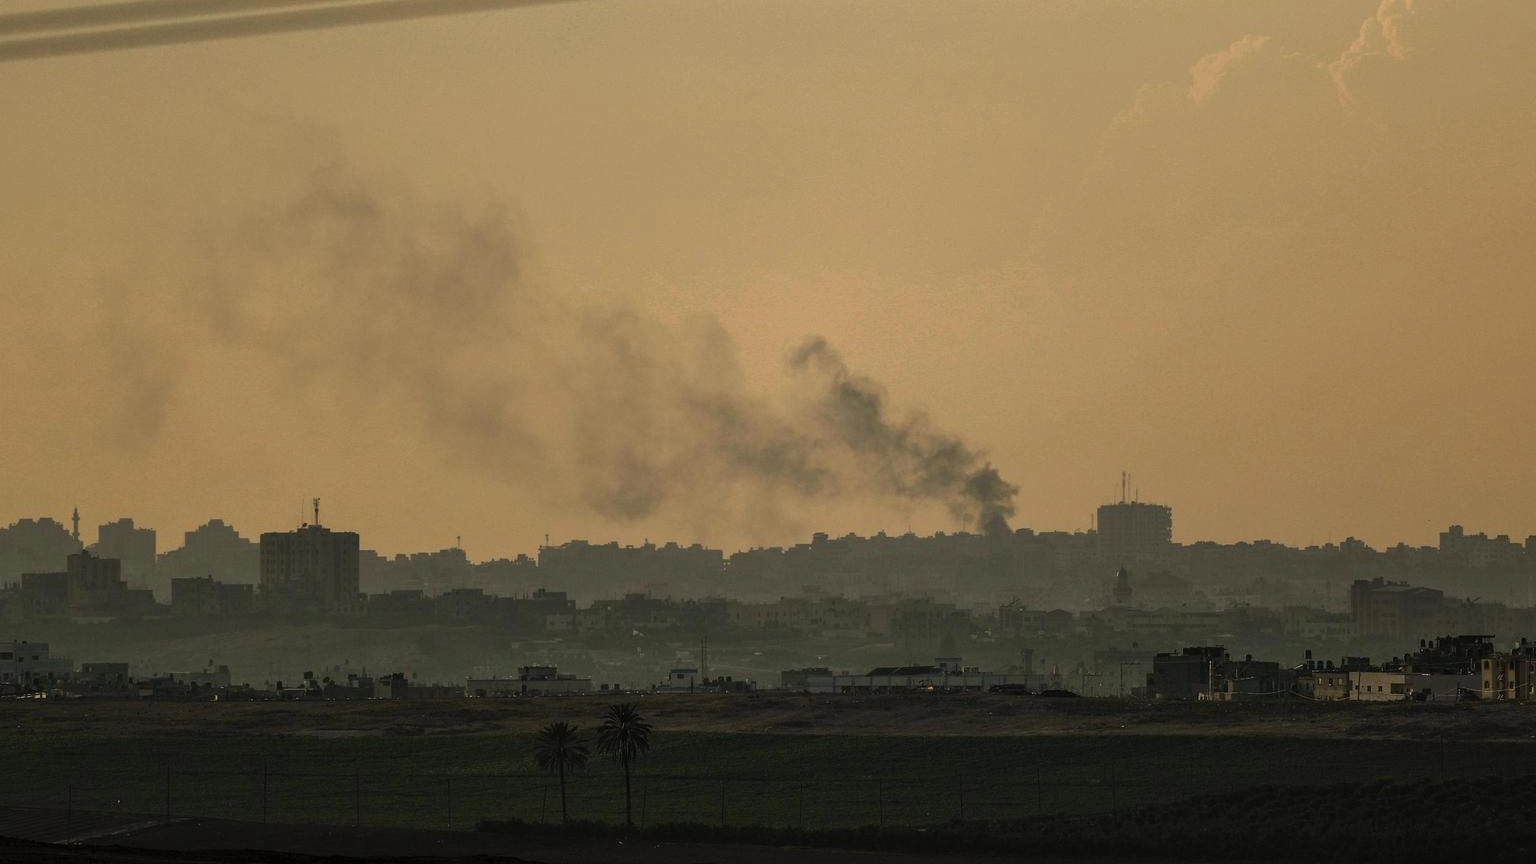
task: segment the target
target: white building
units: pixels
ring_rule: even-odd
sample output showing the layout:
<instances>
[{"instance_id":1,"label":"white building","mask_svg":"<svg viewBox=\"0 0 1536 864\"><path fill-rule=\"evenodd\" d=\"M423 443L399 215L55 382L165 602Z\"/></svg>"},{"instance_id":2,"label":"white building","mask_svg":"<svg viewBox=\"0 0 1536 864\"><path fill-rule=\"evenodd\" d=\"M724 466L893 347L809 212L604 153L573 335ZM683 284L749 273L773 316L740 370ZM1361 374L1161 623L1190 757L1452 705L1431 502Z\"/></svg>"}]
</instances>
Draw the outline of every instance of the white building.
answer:
<instances>
[{"instance_id":1,"label":"white building","mask_svg":"<svg viewBox=\"0 0 1536 864\"><path fill-rule=\"evenodd\" d=\"M1360 701L1403 701L1416 699L1437 702L1457 701L1464 690L1478 691L1481 687L1481 676L1472 674L1441 674L1394 671L1351 671L1350 676L1350 698Z\"/></svg>"},{"instance_id":2,"label":"white building","mask_svg":"<svg viewBox=\"0 0 1536 864\"><path fill-rule=\"evenodd\" d=\"M74 671L72 662L67 658L50 658L48 644L44 642L13 641L0 642L0 685L8 685L30 688L45 687L68 679Z\"/></svg>"}]
</instances>

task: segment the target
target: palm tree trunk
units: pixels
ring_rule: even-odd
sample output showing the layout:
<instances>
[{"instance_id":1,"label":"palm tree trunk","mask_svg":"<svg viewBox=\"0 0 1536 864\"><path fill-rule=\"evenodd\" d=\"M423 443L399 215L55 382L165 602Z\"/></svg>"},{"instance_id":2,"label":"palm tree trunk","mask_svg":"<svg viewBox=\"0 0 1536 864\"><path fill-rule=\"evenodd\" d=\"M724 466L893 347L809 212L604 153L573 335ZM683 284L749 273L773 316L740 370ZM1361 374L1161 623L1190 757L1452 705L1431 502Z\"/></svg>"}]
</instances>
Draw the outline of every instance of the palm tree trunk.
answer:
<instances>
[{"instance_id":1,"label":"palm tree trunk","mask_svg":"<svg viewBox=\"0 0 1536 864\"><path fill-rule=\"evenodd\" d=\"M631 835L633 828L630 767L629 758L623 758L622 763L624 772L625 784L626 810L626 840Z\"/></svg>"},{"instance_id":2,"label":"palm tree trunk","mask_svg":"<svg viewBox=\"0 0 1536 864\"><path fill-rule=\"evenodd\" d=\"M565 763L562 761L558 763L561 794L562 825L568 824Z\"/></svg>"}]
</instances>

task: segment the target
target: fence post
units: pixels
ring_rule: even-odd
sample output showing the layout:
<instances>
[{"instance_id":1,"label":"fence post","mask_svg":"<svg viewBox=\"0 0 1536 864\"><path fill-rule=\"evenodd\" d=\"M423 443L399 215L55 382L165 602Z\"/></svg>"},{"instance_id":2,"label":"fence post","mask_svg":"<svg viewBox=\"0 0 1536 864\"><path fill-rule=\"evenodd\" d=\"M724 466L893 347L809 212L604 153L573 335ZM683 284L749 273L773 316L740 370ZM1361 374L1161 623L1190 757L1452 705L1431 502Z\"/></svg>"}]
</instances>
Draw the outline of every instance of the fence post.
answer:
<instances>
[{"instance_id":1,"label":"fence post","mask_svg":"<svg viewBox=\"0 0 1536 864\"><path fill-rule=\"evenodd\" d=\"M360 773L354 773L354 827L360 827Z\"/></svg>"},{"instance_id":2,"label":"fence post","mask_svg":"<svg viewBox=\"0 0 1536 864\"><path fill-rule=\"evenodd\" d=\"M965 790L963 773L957 777L958 794L959 820L963 822L965 819L965 801L964 794Z\"/></svg>"},{"instance_id":3,"label":"fence post","mask_svg":"<svg viewBox=\"0 0 1536 864\"><path fill-rule=\"evenodd\" d=\"M723 777L720 782L720 823L723 828L726 824L726 781Z\"/></svg>"},{"instance_id":4,"label":"fence post","mask_svg":"<svg viewBox=\"0 0 1536 864\"><path fill-rule=\"evenodd\" d=\"M1111 808L1112 812L1118 812L1118 783L1115 762L1111 761L1110 765L1111 781Z\"/></svg>"},{"instance_id":5,"label":"fence post","mask_svg":"<svg viewBox=\"0 0 1536 864\"><path fill-rule=\"evenodd\" d=\"M452 781L451 776L446 778L446 799L447 821L448 828L451 830L453 826L452 793Z\"/></svg>"},{"instance_id":6,"label":"fence post","mask_svg":"<svg viewBox=\"0 0 1536 864\"><path fill-rule=\"evenodd\" d=\"M262 821L264 825L268 823L268 811L269 779L268 766L264 764L262 770L261 779L262 777L261 795Z\"/></svg>"},{"instance_id":7,"label":"fence post","mask_svg":"<svg viewBox=\"0 0 1536 864\"><path fill-rule=\"evenodd\" d=\"M884 821L883 798L883 780L877 780L877 826L883 828Z\"/></svg>"},{"instance_id":8,"label":"fence post","mask_svg":"<svg viewBox=\"0 0 1536 864\"><path fill-rule=\"evenodd\" d=\"M66 831L72 831L73 792L73 786L69 784L67 792Z\"/></svg>"},{"instance_id":9,"label":"fence post","mask_svg":"<svg viewBox=\"0 0 1536 864\"><path fill-rule=\"evenodd\" d=\"M642 797L640 819L642 830L646 824L646 811L647 797L648 789L644 785L642 788Z\"/></svg>"},{"instance_id":10,"label":"fence post","mask_svg":"<svg viewBox=\"0 0 1536 864\"><path fill-rule=\"evenodd\" d=\"M805 791L803 786L799 789L798 802L798 824L800 829L804 830L805 825L804 820L804 805Z\"/></svg>"},{"instance_id":11,"label":"fence post","mask_svg":"<svg viewBox=\"0 0 1536 864\"><path fill-rule=\"evenodd\" d=\"M168 765L166 769L165 792L165 813L166 819L170 819L172 811L171 796L172 768Z\"/></svg>"},{"instance_id":12,"label":"fence post","mask_svg":"<svg viewBox=\"0 0 1536 864\"><path fill-rule=\"evenodd\" d=\"M1042 816L1044 812L1043 805L1043 787L1041 771L1037 764L1036 771L1037 814Z\"/></svg>"},{"instance_id":13,"label":"fence post","mask_svg":"<svg viewBox=\"0 0 1536 864\"><path fill-rule=\"evenodd\" d=\"M542 796L541 799L540 822L541 824L546 821L546 817L548 797L548 783L541 785Z\"/></svg>"}]
</instances>

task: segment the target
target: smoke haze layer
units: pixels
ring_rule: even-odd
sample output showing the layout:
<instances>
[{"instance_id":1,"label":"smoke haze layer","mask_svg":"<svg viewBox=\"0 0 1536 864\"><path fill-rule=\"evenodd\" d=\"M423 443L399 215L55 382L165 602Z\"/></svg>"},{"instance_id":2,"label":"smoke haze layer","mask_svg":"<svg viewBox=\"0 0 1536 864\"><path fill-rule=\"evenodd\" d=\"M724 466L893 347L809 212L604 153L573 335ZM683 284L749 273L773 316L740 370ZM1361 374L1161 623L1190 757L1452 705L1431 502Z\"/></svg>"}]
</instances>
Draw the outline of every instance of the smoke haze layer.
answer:
<instances>
[{"instance_id":1,"label":"smoke haze layer","mask_svg":"<svg viewBox=\"0 0 1536 864\"><path fill-rule=\"evenodd\" d=\"M306 399L375 423L412 426L445 463L586 508L601 517L623 522L680 514L700 526L727 520L748 533L781 531L807 502L854 500L940 504L965 525L1003 533L1017 488L1002 480L980 452L919 414L893 418L879 385L854 373L826 340L813 336L790 355L782 393L761 394L747 386L732 337L710 316L669 325L631 306L577 303L526 271L521 237L511 210L493 203L472 211L423 203L408 191L368 181L338 161L315 170L286 196L233 223L209 244L208 273L189 294L213 343L253 353Z\"/></svg>"}]
</instances>

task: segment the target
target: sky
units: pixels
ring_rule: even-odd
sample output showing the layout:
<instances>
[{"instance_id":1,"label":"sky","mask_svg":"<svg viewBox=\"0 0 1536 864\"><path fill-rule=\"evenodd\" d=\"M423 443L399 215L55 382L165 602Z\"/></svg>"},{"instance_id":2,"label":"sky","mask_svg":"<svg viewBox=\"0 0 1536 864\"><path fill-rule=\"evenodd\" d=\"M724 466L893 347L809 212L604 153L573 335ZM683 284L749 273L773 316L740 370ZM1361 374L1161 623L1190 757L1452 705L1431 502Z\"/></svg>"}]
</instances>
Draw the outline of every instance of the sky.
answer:
<instances>
[{"instance_id":1,"label":"sky","mask_svg":"<svg viewBox=\"0 0 1536 864\"><path fill-rule=\"evenodd\" d=\"M732 549L831 534L975 529L987 493L1023 528L1083 531L1129 470L1141 498L1174 507L1175 540L1430 543L1450 523L1521 538L1536 532L1535 403L1528 380L1536 355L1536 58L1536 4L1440 0L781 2L588 1L343 29L0 63L0 523L80 508L85 529L124 515L159 530L163 549L212 516L252 534L292 527L316 496L325 521L388 553L462 545L474 559L530 552L543 540L700 541ZM8 11L68 6L27 0Z\"/></svg>"}]
</instances>

